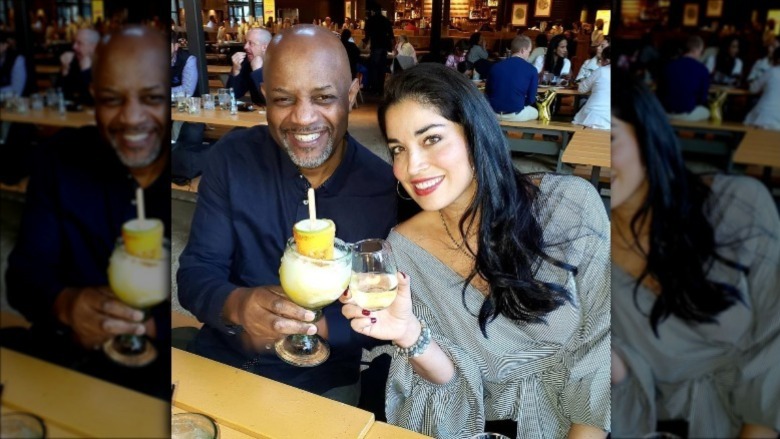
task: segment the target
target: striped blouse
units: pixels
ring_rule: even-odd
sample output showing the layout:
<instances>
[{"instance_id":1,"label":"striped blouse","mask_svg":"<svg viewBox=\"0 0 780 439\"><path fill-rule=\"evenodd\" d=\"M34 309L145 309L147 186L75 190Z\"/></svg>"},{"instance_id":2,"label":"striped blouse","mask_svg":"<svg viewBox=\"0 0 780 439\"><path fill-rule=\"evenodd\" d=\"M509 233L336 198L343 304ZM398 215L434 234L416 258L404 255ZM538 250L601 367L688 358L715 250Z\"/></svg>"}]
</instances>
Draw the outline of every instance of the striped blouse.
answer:
<instances>
[{"instance_id":1,"label":"striped blouse","mask_svg":"<svg viewBox=\"0 0 780 439\"><path fill-rule=\"evenodd\" d=\"M579 177L548 175L542 179L536 214L544 231L547 253L552 257L577 267L577 275L543 262L536 275L537 279L564 285L574 299L547 315L547 324L522 324L501 316L487 325L488 338L482 337L476 316L485 297L470 285L466 292L466 307L462 302L462 278L434 256L395 231L388 238L394 249L399 269L410 275L415 315L429 323L433 337L455 364L457 372L450 382L442 385L433 384L417 375L405 359L394 354L387 385L386 409L388 421L402 427L440 438L466 438L483 431L485 420L515 420L518 424L517 438L564 438L572 423L585 424L608 430L610 422L610 264L609 225L603 203L591 185Z\"/></svg>"}]
</instances>

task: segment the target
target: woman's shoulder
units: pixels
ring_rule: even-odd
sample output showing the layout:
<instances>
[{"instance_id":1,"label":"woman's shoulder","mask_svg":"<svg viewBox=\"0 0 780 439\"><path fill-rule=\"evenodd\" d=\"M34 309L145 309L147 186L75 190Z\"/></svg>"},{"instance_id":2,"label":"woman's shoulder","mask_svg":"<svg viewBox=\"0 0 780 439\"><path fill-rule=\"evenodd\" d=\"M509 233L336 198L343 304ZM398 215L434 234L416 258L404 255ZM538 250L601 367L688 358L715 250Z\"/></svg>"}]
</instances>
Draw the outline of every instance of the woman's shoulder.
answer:
<instances>
[{"instance_id":1,"label":"woman's shoulder","mask_svg":"<svg viewBox=\"0 0 780 439\"><path fill-rule=\"evenodd\" d=\"M571 175L545 174L539 184L539 193L536 203L536 208L539 222L543 229L557 231L552 233L563 233L571 237L571 232L564 229L570 229L597 235L606 238L610 235L609 222L607 217L605 204L596 190L590 183L583 178Z\"/></svg>"},{"instance_id":2,"label":"woman's shoulder","mask_svg":"<svg viewBox=\"0 0 780 439\"><path fill-rule=\"evenodd\" d=\"M405 221L401 222L392 229L391 236L394 234L398 235L412 242L417 242L426 236L427 236L427 232L430 228L430 218L431 212L421 211Z\"/></svg>"}]
</instances>

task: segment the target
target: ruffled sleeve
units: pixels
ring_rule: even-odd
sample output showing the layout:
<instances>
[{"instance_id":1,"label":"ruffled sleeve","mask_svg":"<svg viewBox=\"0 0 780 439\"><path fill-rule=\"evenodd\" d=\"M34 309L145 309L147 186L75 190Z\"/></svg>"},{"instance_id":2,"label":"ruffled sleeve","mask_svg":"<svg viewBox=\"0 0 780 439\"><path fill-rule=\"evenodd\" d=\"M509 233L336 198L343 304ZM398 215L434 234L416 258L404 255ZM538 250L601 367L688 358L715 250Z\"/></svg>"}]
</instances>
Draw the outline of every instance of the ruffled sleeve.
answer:
<instances>
[{"instance_id":1,"label":"ruffled sleeve","mask_svg":"<svg viewBox=\"0 0 780 439\"><path fill-rule=\"evenodd\" d=\"M456 438L469 437L483 430L485 418L482 377L478 366L457 346L441 335L443 331L428 308L415 302L414 308L415 314L429 325L434 340L451 359L455 365L455 374L449 382L441 385L431 383L417 374L406 359L394 353L387 385L386 411L388 422L410 430L438 438Z\"/></svg>"},{"instance_id":2,"label":"ruffled sleeve","mask_svg":"<svg viewBox=\"0 0 780 439\"><path fill-rule=\"evenodd\" d=\"M763 425L780 431L780 370L777 366L777 360L780 356L780 297L777 289L780 284L780 219L772 198L764 186L756 180L745 178L734 178L729 188L735 195L728 212L736 215L735 208L743 218L728 217L727 221L734 227L740 247L738 263L748 264L748 288L753 318L749 333L742 342L744 349L740 356L740 377L735 389L733 399L735 413L741 418L743 423ZM746 204L741 209L736 202Z\"/></svg>"}]
</instances>

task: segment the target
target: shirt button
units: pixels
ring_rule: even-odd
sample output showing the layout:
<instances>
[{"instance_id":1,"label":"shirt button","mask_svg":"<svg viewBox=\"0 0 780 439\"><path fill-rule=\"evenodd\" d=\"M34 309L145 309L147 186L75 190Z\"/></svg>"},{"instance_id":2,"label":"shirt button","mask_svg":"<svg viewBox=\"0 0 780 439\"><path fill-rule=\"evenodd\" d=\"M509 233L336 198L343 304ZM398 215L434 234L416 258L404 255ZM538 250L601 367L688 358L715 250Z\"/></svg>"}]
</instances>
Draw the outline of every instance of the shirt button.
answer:
<instances>
[{"instance_id":1,"label":"shirt button","mask_svg":"<svg viewBox=\"0 0 780 439\"><path fill-rule=\"evenodd\" d=\"M302 174L299 174L299 178L302 179L304 178Z\"/></svg>"},{"instance_id":2,"label":"shirt button","mask_svg":"<svg viewBox=\"0 0 780 439\"><path fill-rule=\"evenodd\" d=\"M308 199L304 199L303 202L304 205L308 205Z\"/></svg>"}]
</instances>

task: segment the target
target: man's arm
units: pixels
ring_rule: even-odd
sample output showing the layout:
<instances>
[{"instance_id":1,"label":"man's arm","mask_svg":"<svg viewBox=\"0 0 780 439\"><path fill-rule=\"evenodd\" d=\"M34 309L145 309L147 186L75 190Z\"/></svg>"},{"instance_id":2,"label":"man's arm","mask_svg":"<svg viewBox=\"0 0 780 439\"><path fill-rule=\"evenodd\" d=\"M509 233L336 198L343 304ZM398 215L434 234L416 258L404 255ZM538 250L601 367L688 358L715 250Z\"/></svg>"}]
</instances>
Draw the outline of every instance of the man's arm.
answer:
<instances>
[{"instance_id":1,"label":"man's arm","mask_svg":"<svg viewBox=\"0 0 780 439\"><path fill-rule=\"evenodd\" d=\"M241 64L241 68L238 75L229 75L226 87L229 88L233 88L234 95L236 99L244 96L249 89L251 81L251 74L248 61L244 60Z\"/></svg>"},{"instance_id":2,"label":"man's arm","mask_svg":"<svg viewBox=\"0 0 780 439\"><path fill-rule=\"evenodd\" d=\"M191 96L194 94L198 84L198 74L196 60L195 56L190 56L186 62L182 74L182 85L171 88L171 93L183 92Z\"/></svg>"}]
</instances>

